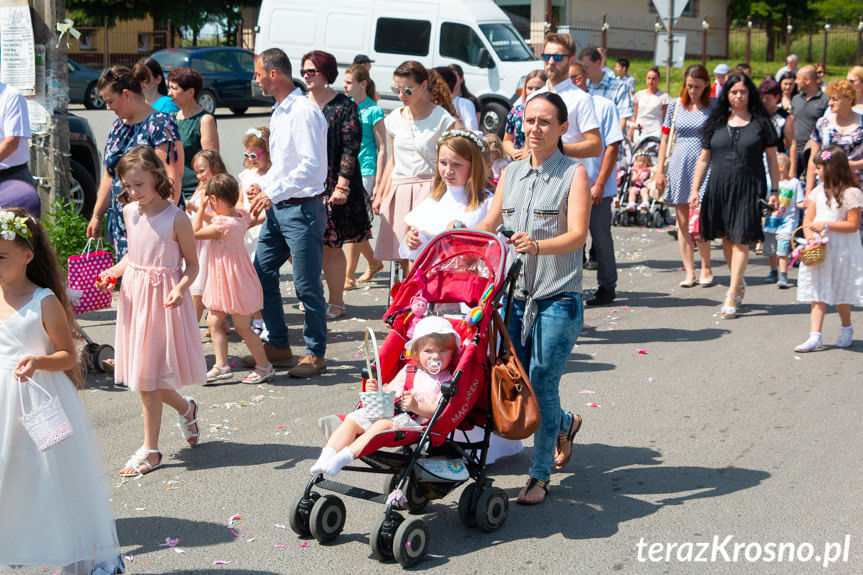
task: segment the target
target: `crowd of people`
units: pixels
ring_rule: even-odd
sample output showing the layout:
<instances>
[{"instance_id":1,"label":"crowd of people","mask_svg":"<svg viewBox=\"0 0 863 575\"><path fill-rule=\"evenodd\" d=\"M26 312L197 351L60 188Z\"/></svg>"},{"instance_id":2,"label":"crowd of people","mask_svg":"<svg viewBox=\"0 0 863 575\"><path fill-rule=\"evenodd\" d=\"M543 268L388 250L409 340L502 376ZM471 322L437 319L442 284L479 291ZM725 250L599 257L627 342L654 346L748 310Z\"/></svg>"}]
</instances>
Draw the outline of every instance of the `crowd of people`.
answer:
<instances>
[{"instance_id":1,"label":"crowd of people","mask_svg":"<svg viewBox=\"0 0 863 575\"><path fill-rule=\"evenodd\" d=\"M829 244L823 264L800 266L797 299L811 304L810 336L796 351L822 350L821 329L828 304L836 306L843 327L837 348L852 344L851 305L863 305L863 245L859 234L863 196L863 67L822 88L815 66L798 67L797 58L756 87L746 67L716 66L714 83L703 65L688 66L679 98L659 91L660 71L651 67L640 91L624 57L610 70L600 49L577 50L570 35L549 33L541 50L543 66L528 75L506 122L503 140L478 133L479 106L458 65L430 70L411 60L394 69L392 90L403 105L385 115L368 72L369 58L360 56L344 74L342 91L335 88L339 70L334 55L315 49L294 65L280 49L264 50L255 61L255 82L276 101L269 125L248 129L243 138L245 170L234 177L224 168L216 120L196 103L204 81L192 68L176 68L165 78L154 59L108 69L97 85L115 119L105 146L103 175L87 236L109 235L117 261L99 277L107 291L122 277L117 307L115 380L141 395L143 444L119 471L122 476L144 475L161 467L160 428L164 404L175 410L182 435L192 448L199 442L198 402L182 390L233 377L227 346L228 315L249 350L243 382L261 384L285 366L292 377L312 378L326 371L327 323L349 314L343 293L372 280L387 262L405 269L434 235L459 226L494 232L502 225L514 232L508 243L524 260L524 272L516 280L509 333L535 391L543 423L535 435L527 483L516 498L520 504L540 504L548 494L552 471L566 466L583 419L560 405L559 382L583 324L584 306L605 306L616 299L617 269L611 223L621 142L660 138L657 168L645 172L675 211L685 288L714 286L710 241L721 239L731 277L720 317L737 318L744 298L748 259L757 242L771 261L770 280L788 288L799 228L806 247ZM0 312L8 362L1 364L3 382L36 378L57 396L75 421L85 418L65 371L79 384L68 304L56 261L35 208L10 193L0 214ZM42 460L9 416L0 448L28 453L29 465L0 468L0 496L5 510L13 485L21 517L32 499L53 493L52 525L85 525L73 546L59 527L35 548L10 535L0 542L0 564L62 563L70 573L122 573L116 535L96 465L81 465L93 457L94 439L83 424L59 461ZM457 351L448 329L429 320L412 341L428 381L407 400L417 417L428 417L440 393L439 371ZM29 136L19 95L0 85L3 120L0 165L5 180L32 185L22 151ZM334 475L360 452L369 432L392 424L371 423L359 413L351 416L324 449L311 471ZM303 312L304 355L294 360L283 308L279 269L290 259L295 291ZM24 393L15 384L0 386L0 406L11 413ZM205 312L216 361L207 369L199 325ZM597 269L597 290L584 298L584 269ZM28 473L42 465L41 485L26 485ZM296 71L304 78L306 94L291 81ZM366 261L365 273L355 278L361 255ZM78 492L62 500L72 485ZM372 238L374 217L381 220Z\"/></svg>"}]
</instances>

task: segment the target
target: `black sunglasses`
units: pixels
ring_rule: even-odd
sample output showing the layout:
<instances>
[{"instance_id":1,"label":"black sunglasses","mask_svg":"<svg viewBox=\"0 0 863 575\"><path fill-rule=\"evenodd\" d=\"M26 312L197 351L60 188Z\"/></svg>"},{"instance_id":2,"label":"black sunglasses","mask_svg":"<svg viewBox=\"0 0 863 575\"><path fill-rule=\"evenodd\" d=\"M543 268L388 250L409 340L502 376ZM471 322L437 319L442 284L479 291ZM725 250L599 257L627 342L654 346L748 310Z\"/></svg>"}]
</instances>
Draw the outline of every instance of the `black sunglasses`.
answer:
<instances>
[{"instance_id":1,"label":"black sunglasses","mask_svg":"<svg viewBox=\"0 0 863 575\"><path fill-rule=\"evenodd\" d=\"M562 54L547 54L543 53L541 57L542 57L543 61L547 62L552 59L555 63L561 63L566 56Z\"/></svg>"},{"instance_id":2,"label":"black sunglasses","mask_svg":"<svg viewBox=\"0 0 863 575\"><path fill-rule=\"evenodd\" d=\"M318 71L314 69L305 69L301 70L302 77L309 77L314 76L318 74Z\"/></svg>"}]
</instances>

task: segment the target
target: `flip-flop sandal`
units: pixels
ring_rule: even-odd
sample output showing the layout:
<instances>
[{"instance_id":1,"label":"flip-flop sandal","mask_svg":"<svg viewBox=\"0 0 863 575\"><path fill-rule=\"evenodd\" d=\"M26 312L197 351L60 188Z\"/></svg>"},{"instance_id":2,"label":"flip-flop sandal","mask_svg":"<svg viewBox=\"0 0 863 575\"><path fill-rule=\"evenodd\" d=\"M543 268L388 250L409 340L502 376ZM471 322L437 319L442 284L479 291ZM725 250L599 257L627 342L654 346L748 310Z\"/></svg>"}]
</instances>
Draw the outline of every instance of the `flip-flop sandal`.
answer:
<instances>
[{"instance_id":1,"label":"flip-flop sandal","mask_svg":"<svg viewBox=\"0 0 863 575\"><path fill-rule=\"evenodd\" d=\"M367 269L357 280L358 283L367 283L371 281L376 274L383 270L384 266L382 262L379 266L369 266Z\"/></svg>"},{"instance_id":2,"label":"flip-flop sandal","mask_svg":"<svg viewBox=\"0 0 863 575\"><path fill-rule=\"evenodd\" d=\"M516 503L523 505L536 505L544 502L548 495L549 490L548 487L548 482L531 477L528 481L525 488L525 496L527 496L533 488L538 485L542 488L545 494L541 500L532 502L531 501L516 499Z\"/></svg>"},{"instance_id":3,"label":"flip-flop sandal","mask_svg":"<svg viewBox=\"0 0 863 575\"><path fill-rule=\"evenodd\" d=\"M185 440L193 447L197 446L200 431L199 429L197 416L198 412L198 405L194 398L188 397L184 397L189 406L186 412L182 415L178 414L178 426ZM190 415L194 418L190 421L186 421L186 417ZM190 428L194 424L196 432L192 433Z\"/></svg>"},{"instance_id":4,"label":"flip-flop sandal","mask_svg":"<svg viewBox=\"0 0 863 575\"><path fill-rule=\"evenodd\" d=\"M136 451L124 465L124 469L134 469L135 471L131 473L123 473L122 471L118 474L122 477L135 477L146 474L157 469L162 466L162 454L159 449L151 450L147 450L142 446ZM150 464L146 459L151 453L156 453L160 456L158 462L154 465ZM139 470L142 465L147 467L144 471Z\"/></svg>"},{"instance_id":5,"label":"flip-flop sandal","mask_svg":"<svg viewBox=\"0 0 863 575\"><path fill-rule=\"evenodd\" d=\"M556 451L560 455L555 458L554 469L559 470L564 468L568 463L572 455L574 439L582 424L582 420L581 416L577 414L573 414L573 419L570 428L566 434L558 436Z\"/></svg>"}]
</instances>

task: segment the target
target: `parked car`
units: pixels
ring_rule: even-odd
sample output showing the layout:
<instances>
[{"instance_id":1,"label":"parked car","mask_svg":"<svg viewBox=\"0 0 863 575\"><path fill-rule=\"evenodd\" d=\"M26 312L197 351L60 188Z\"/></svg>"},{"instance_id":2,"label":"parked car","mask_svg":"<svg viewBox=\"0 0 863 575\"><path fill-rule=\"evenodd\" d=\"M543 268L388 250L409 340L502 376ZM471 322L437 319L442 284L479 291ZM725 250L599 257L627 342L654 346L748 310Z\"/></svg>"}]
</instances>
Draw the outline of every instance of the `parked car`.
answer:
<instances>
[{"instance_id":1,"label":"parked car","mask_svg":"<svg viewBox=\"0 0 863 575\"><path fill-rule=\"evenodd\" d=\"M70 166L70 200L77 212L87 218L91 217L97 196L99 180L103 169L99 152L94 135L87 120L71 113L69 113Z\"/></svg>"},{"instance_id":2,"label":"parked car","mask_svg":"<svg viewBox=\"0 0 863 575\"><path fill-rule=\"evenodd\" d=\"M251 106L271 106L274 99L258 94L253 94L251 87L254 74L254 53L245 49L230 47L167 48L154 53L152 57L159 62L166 74L177 67L189 67L199 72L204 80L204 86L198 100L201 107L209 113L213 113L217 107L228 107L233 114L241 115Z\"/></svg>"},{"instance_id":3,"label":"parked car","mask_svg":"<svg viewBox=\"0 0 863 575\"><path fill-rule=\"evenodd\" d=\"M378 88L382 107L392 109L400 105L397 96L388 89L392 82L392 71L405 60L417 60L428 68L456 63L462 67L467 85L480 101L480 127L485 132L503 134L507 115L526 74L543 66L523 40L501 8L491 0L416 0L397 2L386 0L315 0L263 0L259 13L255 46L257 52L276 47L283 49L298 70L302 55L314 49L322 49L332 53L338 61L340 72L350 65L355 55L366 54L374 61L370 73Z\"/></svg>"},{"instance_id":4,"label":"parked car","mask_svg":"<svg viewBox=\"0 0 863 575\"><path fill-rule=\"evenodd\" d=\"M88 109L105 109L105 103L97 89L97 85L100 74L89 69L71 60L67 60L68 72L69 94L69 103L82 104Z\"/></svg>"}]
</instances>

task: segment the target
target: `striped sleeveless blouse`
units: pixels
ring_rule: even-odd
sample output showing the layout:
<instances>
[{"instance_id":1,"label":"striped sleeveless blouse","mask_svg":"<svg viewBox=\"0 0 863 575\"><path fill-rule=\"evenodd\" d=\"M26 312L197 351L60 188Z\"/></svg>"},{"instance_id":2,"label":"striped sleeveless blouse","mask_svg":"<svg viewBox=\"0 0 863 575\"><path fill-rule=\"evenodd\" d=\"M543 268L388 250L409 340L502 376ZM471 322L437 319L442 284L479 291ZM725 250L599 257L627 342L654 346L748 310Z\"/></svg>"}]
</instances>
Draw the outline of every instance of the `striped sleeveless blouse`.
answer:
<instances>
[{"instance_id":1,"label":"striped sleeveless blouse","mask_svg":"<svg viewBox=\"0 0 863 575\"><path fill-rule=\"evenodd\" d=\"M511 163L507 168L503 193L502 214L505 227L517 232L526 232L536 241L553 238L567 232L568 195L574 173L580 164L566 157L558 149L537 169L532 167L529 158ZM563 254L534 256L523 254L524 264L516 284L515 297L526 301L521 338L524 344L537 315L537 300L545 299L567 292L582 293L582 278L583 248Z\"/></svg>"}]
</instances>

